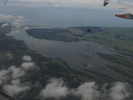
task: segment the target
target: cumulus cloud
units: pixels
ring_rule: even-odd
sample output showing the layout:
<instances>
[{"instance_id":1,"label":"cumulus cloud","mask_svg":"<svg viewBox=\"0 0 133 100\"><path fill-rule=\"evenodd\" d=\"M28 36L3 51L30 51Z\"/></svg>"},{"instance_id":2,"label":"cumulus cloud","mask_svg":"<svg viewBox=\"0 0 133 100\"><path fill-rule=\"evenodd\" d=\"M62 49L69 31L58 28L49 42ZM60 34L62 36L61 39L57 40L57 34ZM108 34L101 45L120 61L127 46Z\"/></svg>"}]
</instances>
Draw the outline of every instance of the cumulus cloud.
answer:
<instances>
[{"instance_id":1,"label":"cumulus cloud","mask_svg":"<svg viewBox=\"0 0 133 100\"><path fill-rule=\"evenodd\" d=\"M108 84L103 85L104 88L98 88L98 87L95 82L87 82L82 84L78 87L75 89L71 89L65 86L64 87L64 83L63 80L59 79L53 79L49 81L51 82L47 84L45 88L46 89L42 89L40 94L42 98L43 99L50 98L54 98L58 100L59 99L62 97L68 97L66 96L71 95L81 98L81 100L128 100L126 99L130 97L130 92L126 90L128 90L128 84L126 83L121 82L117 82L113 84L112 85L113 86L108 89L108 87L107 89ZM109 86L111 86L111 85L110 83Z\"/></svg>"},{"instance_id":2,"label":"cumulus cloud","mask_svg":"<svg viewBox=\"0 0 133 100\"><path fill-rule=\"evenodd\" d=\"M9 26L9 23L5 23L1 25L1 27L5 27Z\"/></svg>"},{"instance_id":3,"label":"cumulus cloud","mask_svg":"<svg viewBox=\"0 0 133 100\"><path fill-rule=\"evenodd\" d=\"M49 98L54 98L59 99L57 98L65 97L68 93L68 89L65 85L64 87L64 82L60 79L52 79L48 85L47 85L45 89L42 89L42 90L40 95L44 98L42 99Z\"/></svg>"},{"instance_id":4,"label":"cumulus cloud","mask_svg":"<svg viewBox=\"0 0 133 100\"><path fill-rule=\"evenodd\" d=\"M8 23L11 23L12 29L13 31L17 30L22 27L23 27L23 23L28 20L29 19L27 19L22 16L15 16L3 14L0 14L0 21L2 21L3 23L3 21L7 22L8 20ZM8 25L7 23L6 23L1 26L4 27Z\"/></svg>"},{"instance_id":5,"label":"cumulus cloud","mask_svg":"<svg viewBox=\"0 0 133 100\"><path fill-rule=\"evenodd\" d=\"M22 92L26 91L30 89L30 86L26 85L21 83L19 79L15 80L13 80L12 79L11 84L5 85L3 86L3 90L4 90L8 93L13 96Z\"/></svg>"},{"instance_id":6,"label":"cumulus cloud","mask_svg":"<svg viewBox=\"0 0 133 100\"><path fill-rule=\"evenodd\" d=\"M25 72L20 68L15 67L17 66L12 66L8 69L11 73L12 71L12 76L11 74L12 79L13 79L19 78L25 75Z\"/></svg>"},{"instance_id":7,"label":"cumulus cloud","mask_svg":"<svg viewBox=\"0 0 133 100\"><path fill-rule=\"evenodd\" d=\"M29 62L33 59L29 56L27 55L21 58L23 59L22 60L27 62L23 62L21 66L17 67L15 66L11 66L7 69L5 70L1 70L0 73L0 84L1 88L11 95L13 96L18 94L22 92L24 92L30 89L30 83L24 82L22 84L21 80L26 74L28 69L29 70L32 66L32 68L36 66L35 65L34 62Z\"/></svg>"},{"instance_id":8,"label":"cumulus cloud","mask_svg":"<svg viewBox=\"0 0 133 100\"><path fill-rule=\"evenodd\" d=\"M13 16L15 19L12 24L12 26L14 26L16 28L21 28L22 24L23 23L25 18L22 16Z\"/></svg>"},{"instance_id":9,"label":"cumulus cloud","mask_svg":"<svg viewBox=\"0 0 133 100\"><path fill-rule=\"evenodd\" d=\"M0 71L0 84L3 90L7 92L8 93L13 96L20 93L21 92L29 89L30 87L26 85L24 85L20 83L20 79L17 79L23 76L25 74L24 71L23 72L20 68L16 68L16 66L12 66L10 67L6 70L4 70Z\"/></svg>"},{"instance_id":10,"label":"cumulus cloud","mask_svg":"<svg viewBox=\"0 0 133 100\"><path fill-rule=\"evenodd\" d=\"M33 61L32 63L32 58L30 56L26 55L22 57L23 62L24 61L21 65L21 66L24 70L28 70L34 67L35 67L35 63Z\"/></svg>"},{"instance_id":11,"label":"cumulus cloud","mask_svg":"<svg viewBox=\"0 0 133 100\"><path fill-rule=\"evenodd\" d=\"M111 99L112 100L124 100L129 97L129 92L127 90L127 86L128 84L127 83L117 82L116 82L112 88L111 87L109 95Z\"/></svg>"},{"instance_id":12,"label":"cumulus cloud","mask_svg":"<svg viewBox=\"0 0 133 100\"><path fill-rule=\"evenodd\" d=\"M28 70L34 67L35 64L32 62L26 62L22 63L21 67L25 70Z\"/></svg>"},{"instance_id":13,"label":"cumulus cloud","mask_svg":"<svg viewBox=\"0 0 133 100\"><path fill-rule=\"evenodd\" d=\"M30 56L27 55L23 56L23 59L22 57L23 61L28 61L26 62L32 61L32 58Z\"/></svg>"},{"instance_id":14,"label":"cumulus cloud","mask_svg":"<svg viewBox=\"0 0 133 100\"><path fill-rule=\"evenodd\" d=\"M43 100L47 98L51 98L60 99L69 95L72 95L81 98L81 100L127 100L128 97L129 99L131 94L128 90L129 86L127 83L121 82L117 82L113 84L110 83L109 86L111 88L107 88L108 84L102 86L105 88L101 88L97 86L95 82L87 82L82 84L78 87L75 89L71 89L67 87L62 79L58 79L52 78L49 82L44 89L40 90L40 96L42 99ZM27 55L26 55L22 57L22 63L19 67L15 66L10 66L8 69L0 71L0 87L8 93L13 96L15 96L20 93L23 93L31 89L31 84L26 82L22 82L22 78L27 75L28 70L35 67L35 63L33 62L31 57ZM38 83L35 84L36 87L40 87L40 84ZM112 88L111 86L112 84Z\"/></svg>"},{"instance_id":15,"label":"cumulus cloud","mask_svg":"<svg viewBox=\"0 0 133 100\"><path fill-rule=\"evenodd\" d=\"M1 85L7 80L8 76L7 77L8 71L7 70L3 70L1 71L0 72L0 85Z\"/></svg>"},{"instance_id":16,"label":"cumulus cloud","mask_svg":"<svg viewBox=\"0 0 133 100\"><path fill-rule=\"evenodd\" d=\"M13 19L13 16L10 15L0 14L0 20L9 21L7 20Z\"/></svg>"},{"instance_id":17,"label":"cumulus cloud","mask_svg":"<svg viewBox=\"0 0 133 100\"><path fill-rule=\"evenodd\" d=\"M78 87L74 94L78 95L76 96L81 96L82 100L95 100L99 97L99 93L97 89L97 85L96 87L95 82L88 82L86 83L85 83Z\"/></svg>"}]
</instances>

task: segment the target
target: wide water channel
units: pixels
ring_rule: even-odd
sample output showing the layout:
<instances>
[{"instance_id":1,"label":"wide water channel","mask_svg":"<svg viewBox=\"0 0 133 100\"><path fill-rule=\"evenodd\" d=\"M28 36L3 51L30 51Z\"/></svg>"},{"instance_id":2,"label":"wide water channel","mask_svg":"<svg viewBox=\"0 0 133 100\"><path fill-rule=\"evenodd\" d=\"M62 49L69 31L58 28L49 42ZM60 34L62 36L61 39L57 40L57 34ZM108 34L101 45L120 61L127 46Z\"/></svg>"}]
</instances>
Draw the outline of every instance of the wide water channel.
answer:
<instances>
[{"instance_id":1,"label":"wide water channel","mask_svg":"<svg viewBox=\"0 0 133 100\"><path fill-rule=\"evenodd\" d=\"M64 61L71 67L75 69L76 67L76 69L84 71L85 70L91 70L102 73L106 74L113 78L113 77L118 78L123 77L123 74L122 76L118 73L108 68L107 65L112 65L114 64L98 56L97 53L103 53L112 54L117 54L117 53L113 48L103 45L96 43L88 42L88 41L70 42L56 41L41 39L37 39L30 36L25 32L25 29L19 29L21 30L17 30L10 33L8 35L12 36L16 39L19 40L23 40L26 45L31 49L36 51L38 53L46 57L54 58L58 58Z\"/></svg>"}]
</instances>

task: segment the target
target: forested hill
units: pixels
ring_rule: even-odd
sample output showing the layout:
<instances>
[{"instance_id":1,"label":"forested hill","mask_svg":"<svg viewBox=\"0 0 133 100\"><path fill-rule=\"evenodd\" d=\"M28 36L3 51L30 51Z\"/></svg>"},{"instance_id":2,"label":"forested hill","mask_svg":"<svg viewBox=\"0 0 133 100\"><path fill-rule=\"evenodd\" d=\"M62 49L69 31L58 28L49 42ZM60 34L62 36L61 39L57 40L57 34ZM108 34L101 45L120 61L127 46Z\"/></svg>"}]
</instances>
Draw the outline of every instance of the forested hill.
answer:
<instances>
[{"instance_id":1,"label":"forested hill","mask_svg":"<svg viewBox=\"0 0 133 100\"><path fill-rule=\"evenodd\" d=\"M27 34L35 38L42 39L51 40L60 41L71 42L85 40L92 42L94 42L110 46L116 49L121 50L133 51L132 44L133 46L133 28L127 28L109 27L74 27L72 28L33 28L26 30Z\"/></svg>"}]
</instances>

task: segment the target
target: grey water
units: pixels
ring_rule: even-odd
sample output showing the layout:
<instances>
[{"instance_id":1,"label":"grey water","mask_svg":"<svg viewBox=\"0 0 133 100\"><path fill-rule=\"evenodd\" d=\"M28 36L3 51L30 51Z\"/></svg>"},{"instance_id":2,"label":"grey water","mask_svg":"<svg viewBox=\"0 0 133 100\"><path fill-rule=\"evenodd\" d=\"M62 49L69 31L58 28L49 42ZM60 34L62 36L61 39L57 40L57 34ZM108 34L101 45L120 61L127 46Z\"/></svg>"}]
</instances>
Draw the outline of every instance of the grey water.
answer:
<instances>
[{"instance_id":1,"label":"grey water","mask_svg":"<svg viewBox=\"0 0 133 100\"><path fill-rule=\"evenodd\" d=\"M92 70L99 73L103 73L113 78L118 79L125 77L119 74L119 73L112 70L107 67L107 65L112 65L113 63L106 60L98 56L97 53L117 54L117 51L110 47L96 43L88 42L87 41L71 42L56 41L41 39L36 39L26 34L25 29L18 29L7 35L9 35L15 37L15 39L19 40L23 40L26 45L31 49L46 57L54 58L58 58L64 61L71 67L75 69L86 71L88 70ZM23 17L30 19L24 23L24 25L43 26L63 27L84 26L106 26L121 27L119 26L126 27L132 27L133 25L132 21L118 19L114 17L113 16L114 11L112 11L108 12L108 10L86 9L60 8L40 7L31 8L17 7L12 7L8 6L6 7L0 7L1 8L1 12L0 13L3 14L15 16L25 16ZM1 20L0 18L0 21L3 21L3 19ZM105 17L105 13L107 14Z\"/></svg>"},{"instance_id":2,"label":"grey water","mask_svg":"<svg viewBox=\"0 0 133 100\"><path fill-rule=\"evenodd\" d=\"M50 40L40 39L33 38L26 33L24 29L21 29L21 30L14 32L14 31L9 34L10 35L14 36L15 38L19 40L23 40L28 46L30 48L47 57L55 58L59 58L63 60L69 64L75 66L81 66L91 64L91 63L100 61L101 58L96 55L96 53L105 53L114 54L116 53L114 49L110 47L95 43L88 42L86 41L72 42L54 41Z\"/></svg>"},{"instance_id":3,"label":"grey water","mask_svg":"<svg viewBox=\"0 0 133 100\"><path fill-rule=\"evenodd\" d=\"M111 62L105 59L104 59L97 55L97 53L104 53L113 55L118 54L117 51L112 48L108 46L103 45L96 43L94 43L86 41L72 42L56 41L41 39L37 39L30 36L25 32L25 29L18 29L20 30L13 31L7 35L12 36L16 39L19 40L23 40L26 45L32 50L33 50L42 55L46 57L54 58L58 58L66 62L66 64L70 66L72 68L76 70L79 70L86 73L90 73L88 72L91 71L97 72L103 74L103 73L108 76L115 79L122 80L124 79L131 80L126 77L120 74L120 73L113 70L106 66L108 65L112 66L115 64ZM97 77L97 75L93 74L93 76Z\"/></svg>"}]
</instances>

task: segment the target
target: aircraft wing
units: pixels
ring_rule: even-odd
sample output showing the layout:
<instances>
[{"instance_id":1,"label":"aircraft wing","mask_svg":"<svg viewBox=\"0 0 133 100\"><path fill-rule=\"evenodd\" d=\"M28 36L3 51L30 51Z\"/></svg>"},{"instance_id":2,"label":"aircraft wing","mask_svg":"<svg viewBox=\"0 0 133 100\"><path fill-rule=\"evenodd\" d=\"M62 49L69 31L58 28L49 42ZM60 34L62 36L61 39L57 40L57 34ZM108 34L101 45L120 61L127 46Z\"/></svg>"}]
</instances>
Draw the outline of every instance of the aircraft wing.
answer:
<instances>
[{"instance_id":1,"label":"aircraft wing","mask_svg":"<svg viewBox=\"0 0 133 100\"><path fill-rule=\"evenodd\" d=\"M1 90L0 91L0 100L16 100L16 99L7 94Z\"/></svg>"},{"instance_id":2,"label":"aircraft wing","mask_svg":"<svg viewBox=\"0 0 133 100\"><path fill-rule=\"evenodd\" d=\"M116 14L115 16L117 17L129 19L133 19L133 5L120 2L113 2L109 0L104 0L104 2L103 6L105 6L109 4L110 4L126 12L127 13L121 14Z\"/></svg>"}]
</instances>

